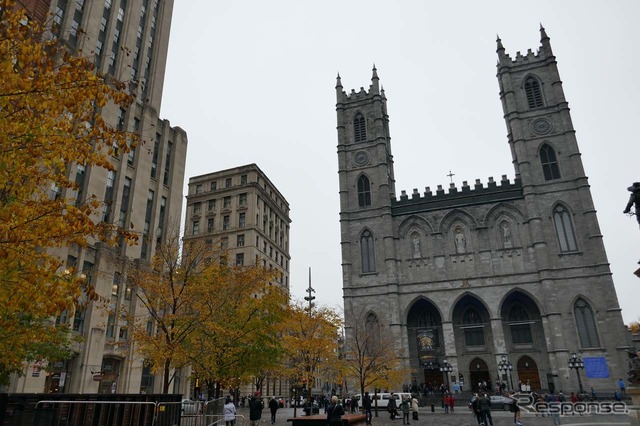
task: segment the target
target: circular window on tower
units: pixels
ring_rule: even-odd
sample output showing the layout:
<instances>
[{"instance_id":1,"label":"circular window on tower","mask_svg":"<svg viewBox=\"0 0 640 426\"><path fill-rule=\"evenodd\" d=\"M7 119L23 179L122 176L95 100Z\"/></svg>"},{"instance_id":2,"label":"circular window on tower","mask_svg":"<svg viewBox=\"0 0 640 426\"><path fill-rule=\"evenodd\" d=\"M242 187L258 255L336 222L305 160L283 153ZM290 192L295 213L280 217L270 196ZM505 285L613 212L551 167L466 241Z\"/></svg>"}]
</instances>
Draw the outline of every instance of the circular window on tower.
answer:
<instances>
[{"instance_id":1,"label":"circular window on tower","mask_svg":"<svg viewBox=\"0 0 640 426\"><path fill-rule=\"evenodd\" d=\"M364 151L357 151L353 157L353 161L356 166L363 166L369 163L369 158L368 154Z\"/></svg>"},{"instance_id":2,"label":"circular window on tower","mask_svg":"<svg viewBox=\"0 0 640 426\"><path fill-rule=\"evenodd\" d=\"M544 118L540 118L535 120L531 123L531 127L534 133L541 135L543 135L549 133L552 129L552 125L550 121L548 119Z\"/></svg>"}]
</instances>

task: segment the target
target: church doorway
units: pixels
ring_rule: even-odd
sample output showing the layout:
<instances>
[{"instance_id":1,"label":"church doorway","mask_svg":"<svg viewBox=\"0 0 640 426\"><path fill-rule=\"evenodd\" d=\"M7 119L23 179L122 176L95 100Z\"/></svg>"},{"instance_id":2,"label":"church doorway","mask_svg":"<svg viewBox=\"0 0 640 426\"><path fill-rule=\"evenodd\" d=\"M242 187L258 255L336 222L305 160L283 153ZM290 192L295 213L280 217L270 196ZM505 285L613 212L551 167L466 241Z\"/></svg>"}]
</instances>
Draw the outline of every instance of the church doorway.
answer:
<instances>
[{"instance_id":1,"label":"church doorway","mask_svg":"<svg viewBox=\"0 0 640 426\"><path fill-rule=\"evenodd\" d=\"M523 356L518 360L517 365L517 374L519 382L526 385L529 384L531 391L537 391L541 389L541 385L539 373L537 365L533 359L527 356Z\"/></svg>"},{"instance_id":2,"label":"church doorway","mask_svg":"<svg viewBox=\"0 0 640 426\"><path fill-rule=\"evenodd\" d=\"M469 365L470 379L470 387L473 392L478 392L487 390L491 391L491 378L487 364L480 358L476 358L471 361ZM487 389L483 389L483 384L486 384Z\"/></svg>"},{"instance_id":3,"label":"church doorway","mask_svg":"<svg viewBox=\"0 0 640 426\"><path fill-rule=\"evenodd\" d=\"M424 375L425 383L428 388L432 388L434 391L438 390L443 381L443 373L439 371L439 369L436 368L432 369L424 369Z\"/></svg>"}]
</instances>

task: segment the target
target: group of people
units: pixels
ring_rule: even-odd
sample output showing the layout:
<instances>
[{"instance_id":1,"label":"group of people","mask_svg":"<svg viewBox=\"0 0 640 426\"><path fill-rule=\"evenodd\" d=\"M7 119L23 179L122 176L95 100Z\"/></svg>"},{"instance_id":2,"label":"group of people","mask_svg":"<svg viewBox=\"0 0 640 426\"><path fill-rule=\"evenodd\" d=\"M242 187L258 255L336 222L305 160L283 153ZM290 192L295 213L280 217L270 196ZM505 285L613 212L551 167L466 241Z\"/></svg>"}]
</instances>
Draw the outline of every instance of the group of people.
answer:
<instances>
[{"instance_id":1,"label":"group of people","mask_svg":"<svg viewBox=\"0 0 640 426\"><path fill-rule=\"evenodd\" d=\"M253 396L249 401L249 418L251 426L259 426L261 419L262 411L264 408L264 403L262 400L260 392L256 391ZM225 422L225 426L235 426L235 422L237 414L236 406L233 401L232 396L227 396L223 409L223 418ZM270 400L276 402L276 409L273 408L270 401L271 417L271 424L275 424L275 413L279 405L276 399Z\"/></svg>"},{"instance_id":2,"label":"group of people","mask_svg":"<svg viewBox=\"0 0 640 426\"><path fill-rule=\"evenodd\" d=\"M470 405L473 413L475 415L478 425L493 426L493 423L491 413L491 400L487 393L483 393L477 394L477 393L472 396ZM519 418L514 418L515 423L519 425ZM517 407L517 404L514 405Z\"/></svg>"}]
</instances>

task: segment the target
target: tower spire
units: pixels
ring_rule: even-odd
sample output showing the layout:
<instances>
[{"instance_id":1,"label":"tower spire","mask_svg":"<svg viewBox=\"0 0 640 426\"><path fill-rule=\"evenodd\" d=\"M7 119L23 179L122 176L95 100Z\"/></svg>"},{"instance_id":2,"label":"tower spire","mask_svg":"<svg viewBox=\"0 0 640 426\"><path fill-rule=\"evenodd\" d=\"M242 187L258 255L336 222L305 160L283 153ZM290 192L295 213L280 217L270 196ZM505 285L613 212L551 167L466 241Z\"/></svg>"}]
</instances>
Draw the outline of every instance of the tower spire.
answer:
<instances>
[{"instance_id":1,"label":"tower spire","mask_svg":"<svg viewBox=\"0 0 640 426\"><path fill-rule=\"evenodd\" d=\"M541 22L540 24L541 44L541 50L545 52L548 56L552 56L553 54L550 43L550 39L547 34L545 29L542 24Z\"/></svg>"},{"instance_id":2,"label":"tower spire","mask_svg":"<svg viewBox=\"0 0 640 426\"><path fill-rule=\"evenodd\" d=\"M503 45L499 35L496 35L497 39L496 41L497 45L496 53L498 54L498 63L508 62L507 61L507 57L505 53L505 49Z\"/></svg>"},{"instance_id":3,"label":"tower spire","mask_svg":"<svg viewBox=\"0 0 640 426\"><path fill-rule=\"evenodd\" d=\"M371 89L371 93L379 94L379 78L377 74L377 70L375 64L375 62L373 65L371 82L372 80Z\"/></svg>"},{"instance_id":4,"label":"tower spire","mask_svg":"<svg viewBox=\"0 0 640 426\"><path fill-rule=\"evenodd\" d=\"M336 90L336 94L337 100L339 103L342 99L343 95L343 87L341 83L341 78L339 72L338 72L337 76L337 80L335 88Z\"/></svg>"}]
</instances>

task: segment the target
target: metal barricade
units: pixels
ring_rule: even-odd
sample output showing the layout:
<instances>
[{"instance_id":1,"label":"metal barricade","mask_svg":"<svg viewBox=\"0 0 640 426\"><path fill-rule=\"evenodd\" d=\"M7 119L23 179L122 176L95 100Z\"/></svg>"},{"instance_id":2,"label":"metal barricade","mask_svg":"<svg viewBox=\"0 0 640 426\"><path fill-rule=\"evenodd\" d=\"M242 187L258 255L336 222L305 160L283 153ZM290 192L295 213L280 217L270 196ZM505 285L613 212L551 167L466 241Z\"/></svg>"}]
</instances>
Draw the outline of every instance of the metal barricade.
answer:
<instances>
[{"instance_id":1,"label":"metal barricade","mask_svg":"<svg viewBox=\"0 0 640 426\"><path fill-rule=\"evenodd\" d=\"M158 404L154 402L134 401L89 401L67 400L41 400L35 404L34 426L80 426L96 424L101 425L142 425L146 426L167 425L178 425L179 411L162 413L163 421L158 423Z\"/></svg>"}]
</instances>

